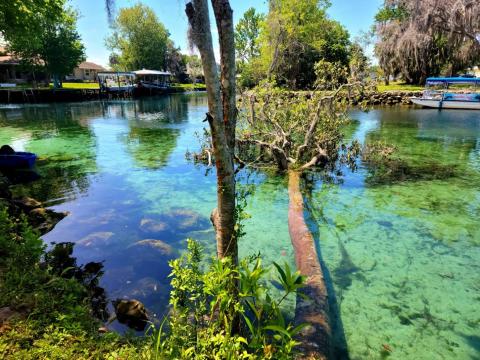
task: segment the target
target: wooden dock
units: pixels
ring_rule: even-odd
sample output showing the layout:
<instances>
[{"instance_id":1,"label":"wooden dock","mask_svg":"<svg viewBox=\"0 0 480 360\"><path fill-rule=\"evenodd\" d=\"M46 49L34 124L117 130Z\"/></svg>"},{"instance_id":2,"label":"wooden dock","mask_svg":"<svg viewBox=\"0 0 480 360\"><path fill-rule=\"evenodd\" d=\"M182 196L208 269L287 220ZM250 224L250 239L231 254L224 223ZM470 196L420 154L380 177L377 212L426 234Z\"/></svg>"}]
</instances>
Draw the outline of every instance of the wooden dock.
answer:
<instances>
[{"instance_id":1,"label":"wooden dock","mask_svg":"<svg viewBox=\"0 0 480 360\"><path fill-rule=\"evenodd\" d=\"M136 88L129 92L116 92L100 91L100 89L0 89L0 103L9 103L13 104L24 103L40 103L63 102L73 102L84 101L118 99L125 99L166 94L183 92L184 90L180 88L170 88L157 90Z\"/></svg>"}]
</instances>

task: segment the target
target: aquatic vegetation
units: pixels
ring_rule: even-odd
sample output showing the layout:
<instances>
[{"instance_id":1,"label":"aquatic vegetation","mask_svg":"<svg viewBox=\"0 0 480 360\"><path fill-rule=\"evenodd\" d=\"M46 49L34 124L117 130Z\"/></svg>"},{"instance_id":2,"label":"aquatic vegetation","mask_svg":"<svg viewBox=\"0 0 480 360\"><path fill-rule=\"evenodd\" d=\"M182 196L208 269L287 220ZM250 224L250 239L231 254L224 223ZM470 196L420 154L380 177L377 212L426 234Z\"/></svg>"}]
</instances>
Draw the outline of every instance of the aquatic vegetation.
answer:
<instances>
[{"instance_id":1,"label":"aquatic vegetation","mask_svg":"<svg viewBox=\"0 0 480 360\"><path fill-rule=\"evenodd\" d=\"M410 164L395 154L396 148L379 142L365 144L362 151L362 163L368 169L369 173L366 179L367 184L374 186L377 185L391 184L399 182L412 181L444 180L453 177L459 176L457 165L453 164L443 164L430 159L420 164Z\"/></svg>"}]
</instances>

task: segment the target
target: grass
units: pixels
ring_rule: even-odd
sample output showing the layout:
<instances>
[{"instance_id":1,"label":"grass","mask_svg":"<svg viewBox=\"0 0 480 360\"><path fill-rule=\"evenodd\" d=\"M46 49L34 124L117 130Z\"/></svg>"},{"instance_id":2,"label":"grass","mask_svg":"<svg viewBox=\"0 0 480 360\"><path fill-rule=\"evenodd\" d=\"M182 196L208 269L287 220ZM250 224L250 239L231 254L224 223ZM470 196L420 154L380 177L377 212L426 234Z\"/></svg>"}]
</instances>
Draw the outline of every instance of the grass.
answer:
<instances>
[{"instance_id":1,"label":"grass","mask_svg":"<svg viewBox=\"0 0 480 360\"><path fill-rule=\"evenodd\" d=\"M63 89L98 89L99 87L98 83L84 83L68 82L64 82L63 85ZM50 88L53 88L53 85L54 84L50 83Z\"/></svg>"},{"instance_id":2,"label":"grass","mask_svg":"<svg viewBox=\"0 0 480 360\"><path fill-rule=\"evenodd\" d=\"M390 84L389 85L385 85L382 83L377 86L379 92L394 91L420 91L424 89L424 86L414 85L410 85L398 81L394 82L390 82Z\"/></svg>"},{"instance_id":3,"label":"grass","mask_svg":"<svg viewBox=\"0 0 480 360\"><path fill-rule=\"evenodd\" d=\"M174 88L180 88L186 91L197 90L204 90L206 89L206 85L204 84L187 84L173 83L172 86Z\"/></svg>"}]
</instances>

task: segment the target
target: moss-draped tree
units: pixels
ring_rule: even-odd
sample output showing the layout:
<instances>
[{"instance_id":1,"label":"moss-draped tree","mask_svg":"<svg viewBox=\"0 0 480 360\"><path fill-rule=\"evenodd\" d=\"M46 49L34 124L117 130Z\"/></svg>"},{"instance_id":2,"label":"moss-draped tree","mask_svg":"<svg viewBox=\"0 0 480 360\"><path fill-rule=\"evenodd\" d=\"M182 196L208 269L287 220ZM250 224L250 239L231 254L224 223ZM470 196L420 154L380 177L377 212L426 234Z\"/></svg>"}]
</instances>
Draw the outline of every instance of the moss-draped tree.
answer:
<instances>
[{"instance_id":1,"label":"moss-draped tree","mask_svg":"<svg viewBox=\"0 0 480 360\"><path fill-rule=\"evenodd\" d=\"M427 76L434 76L439 74L452 75L462 71L471 66L476 65L480 62L480 2L468 0L385 0L384 5L375 17L376 23L375 27L377 39L375 51L387 83L389 75L401 73L407 83L418 84L423 84Z\"/></svg>"}]
</instances>

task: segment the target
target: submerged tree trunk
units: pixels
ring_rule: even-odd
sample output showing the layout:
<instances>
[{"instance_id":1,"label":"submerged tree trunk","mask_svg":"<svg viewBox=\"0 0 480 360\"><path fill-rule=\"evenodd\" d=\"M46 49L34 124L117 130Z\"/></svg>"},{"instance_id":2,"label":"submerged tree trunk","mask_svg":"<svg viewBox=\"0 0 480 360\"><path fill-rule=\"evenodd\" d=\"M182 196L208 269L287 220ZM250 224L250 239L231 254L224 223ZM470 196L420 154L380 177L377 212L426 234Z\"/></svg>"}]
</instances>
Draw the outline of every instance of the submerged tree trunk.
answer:
<instances>
[{"instance_id":1,"label":"submerged tree trunk","mask_svg":"<svg viewBox=\"0 0 480 360\"><path fill-rule=\"evenodd\" d=\"M222 88L218 75L216 62L213 49L207 0L192 0L186 4L186 12L191 28L191 37L201 56L207 90L208 108L207 119L210 125L217 175L217 199L218 207L212 213L212 221L215 227L217 243L217 252L219 257L231 257L236 265L238 259L237 240L235 234L235 184L233 160L235 139L235 119L236 115L235 102L235 67L232 12L228 0L211 0L216 17L221 47L221 70Z\"/></svg>"},{"instance_id":2,"label":"submerged tree trunk","mask_svg":"<svg viewBox=\"0 0 480 360\"><path fill-rule=\"evenodd\" d=\"M289 202L288 221L290 237L295 251L295 259L297 267L301 274L307 276L306 286L299 291L308 296L308 300L298 296L295 317L296 323L309 323L309 326L302 330L298 339L301 343L300 347L302 358L327 359L331 358L331 329L329 319L329 313L327 289L313 237L305 222L304 213L303 198L300 189L300 172L289 170Z\"/></svg>"}]
</instances>

